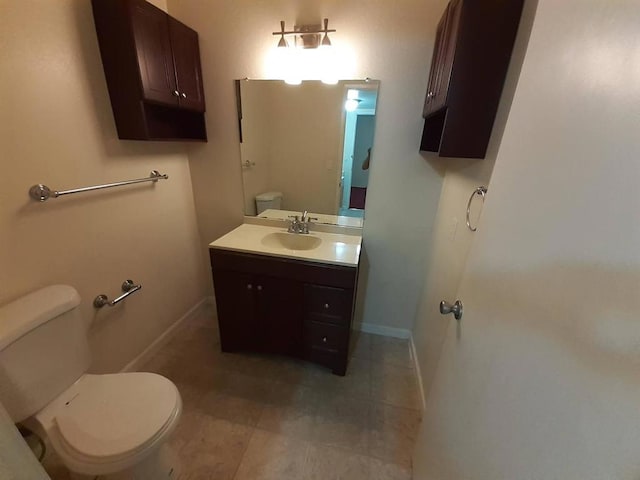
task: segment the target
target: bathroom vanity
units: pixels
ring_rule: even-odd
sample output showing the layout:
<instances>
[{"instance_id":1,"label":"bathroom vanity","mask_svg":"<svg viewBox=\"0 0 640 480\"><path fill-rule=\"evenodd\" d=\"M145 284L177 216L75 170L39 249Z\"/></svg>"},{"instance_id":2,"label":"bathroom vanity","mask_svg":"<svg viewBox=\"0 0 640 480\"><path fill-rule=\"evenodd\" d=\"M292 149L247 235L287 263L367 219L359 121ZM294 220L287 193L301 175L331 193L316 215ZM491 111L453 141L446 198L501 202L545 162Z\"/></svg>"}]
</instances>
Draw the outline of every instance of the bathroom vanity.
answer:
<instances>
[{"instance_id":1,"label":"bathroom vanity","mask_svg":"<svg viewBox=\"0 0 640 480\"><path fill-rule=\"evenodd\" d=\"M361 241L361 236L314 231L310 234L290 234L282 227L245 224L210 244L210 255L215 291L222 350L226 352L239 351L252 351L290 355L321 364L332 369L334 374L344 375L346 371L351 327L353 316Z\"/></svg>"}]
</instances>

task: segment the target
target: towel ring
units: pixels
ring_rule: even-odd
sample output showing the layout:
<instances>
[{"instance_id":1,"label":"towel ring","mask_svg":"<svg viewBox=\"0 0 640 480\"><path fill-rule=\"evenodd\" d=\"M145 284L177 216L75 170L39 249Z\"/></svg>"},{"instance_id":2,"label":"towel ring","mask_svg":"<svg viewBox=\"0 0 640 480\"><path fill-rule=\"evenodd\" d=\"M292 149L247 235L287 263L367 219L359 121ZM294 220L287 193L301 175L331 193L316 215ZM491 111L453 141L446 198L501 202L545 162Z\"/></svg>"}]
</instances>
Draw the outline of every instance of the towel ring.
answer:
<instances>
[{"instance_id":1,"label":"towel ring","mask_svg":"<svg viewBox=\"0 0 640 480\"><path fill-rule=\"evenodd\" d=\"M466 224L470 231L475 232L477 229L477 227L472 227L470 221L470 209L473 199L475 195L479 195L482 197L482 201L484 204L485 195L487 192L487 187L481 186L475 189L472 193L469 199L467 207L466 216Z\"/></svg>"}]
</instances>

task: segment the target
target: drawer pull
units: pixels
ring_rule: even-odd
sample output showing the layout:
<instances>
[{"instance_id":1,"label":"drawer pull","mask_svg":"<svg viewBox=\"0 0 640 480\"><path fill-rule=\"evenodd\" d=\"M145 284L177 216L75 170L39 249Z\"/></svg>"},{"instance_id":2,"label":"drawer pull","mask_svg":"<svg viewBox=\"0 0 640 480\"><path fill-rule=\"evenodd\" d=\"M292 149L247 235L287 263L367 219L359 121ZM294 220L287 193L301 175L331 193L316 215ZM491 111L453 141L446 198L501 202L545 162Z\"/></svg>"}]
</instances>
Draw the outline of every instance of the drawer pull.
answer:
<instances>
[{"instance_id":1,"label":"drawer pull","mask_svg":"<svg viewBox=\"0 0 640 480\"><path fill-rule=\"evenodd\" d=\"M329 309L330 305L327 303L325 303L324 306L325 309Z\"/></svg>"},{"instance_id":2,"label":"drawer pull","mask_svg":"<svg viewBox=\"0 0 640 480\"><path fill-rule=\"evenodd\" d=\"M250 290L253 288L252 284L250 283L248 284L247 285L247 289Z\"/></svg>"},{"instance_id":3,"label":"drawer pull","mask_svg":"<svg viewBox=\"0 0 640 480\"><path fill-rule=\"evenodd\" d=\"M322 338L322 342L325 343L327 343L327 338L326 336Z\"/></svg>"},{"instance_id":4,"label":"drawer pull","mask_svg":"<svg viewBox=\"0 0 640 480\"><path fill-rule=\"evenodd\" d=\"M264 288L260 285L258 285L257 288L258 291L262 291L262 288Z\"/></svg>"}]
</instances>

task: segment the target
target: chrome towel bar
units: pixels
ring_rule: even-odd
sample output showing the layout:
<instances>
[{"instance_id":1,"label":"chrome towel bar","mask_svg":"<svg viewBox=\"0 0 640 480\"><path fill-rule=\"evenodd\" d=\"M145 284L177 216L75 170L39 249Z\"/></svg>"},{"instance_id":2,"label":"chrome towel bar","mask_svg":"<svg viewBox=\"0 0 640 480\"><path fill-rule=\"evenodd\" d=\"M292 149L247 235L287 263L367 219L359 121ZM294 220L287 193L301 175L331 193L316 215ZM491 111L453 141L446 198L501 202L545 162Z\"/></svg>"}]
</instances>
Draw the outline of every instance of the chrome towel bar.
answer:
<instances>
[{"instance_id":1,"label":"chrome towel bar","mask_svg":"<svg viewBox=\"0 0 640 480\"><path fill-rule=\"evenodd\" d=\"M135 285L133 281L129 279L124 281L121 288L124 293L118 297L111 301L110 301L106 295L102 294L96 296L93 302L93 306L96 308L101 308L105 306L113 307L125 299L125 298L141 289L142 285L141 284Z\"/></svg>"},{"instance_id":2,"label":"chrome towel bar","mask_svg":"<svg viewBox=\"0 0 640 480\"><path fill-rule=\"evenodd\" d=\"M53 191L45 185L41 184L33 185L29 190L29 194L33 200L43 202L51 197L55 198L66 195L90 191L133 184L145 182L156 182L161 179L168 179L168 175L162 174L155 170L152 170L149 177L123 181L105 184L86 187L57 191Z\"/></svg>"}]
</instances>

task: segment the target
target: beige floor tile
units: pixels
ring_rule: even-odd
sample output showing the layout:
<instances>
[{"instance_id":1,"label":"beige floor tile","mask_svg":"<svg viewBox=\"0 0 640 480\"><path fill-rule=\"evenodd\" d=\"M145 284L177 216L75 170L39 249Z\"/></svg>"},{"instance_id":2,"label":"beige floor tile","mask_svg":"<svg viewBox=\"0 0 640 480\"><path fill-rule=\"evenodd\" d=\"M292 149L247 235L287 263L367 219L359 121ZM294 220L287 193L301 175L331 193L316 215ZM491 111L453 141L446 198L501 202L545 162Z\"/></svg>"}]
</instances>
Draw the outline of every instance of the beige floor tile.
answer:
<instances>
[{"instance_id":1,"label":"beige floor tile","mask_svg":"<svg viewBox=\"0 0 640 480\"><path fill-rule=\"evenodd\" d=\"M273 406L284 407L289 407L296 408L311 414L315 412L321 402L325 401L326 396L321 392L314 388L306 385L302 385L278 382L271 383L271 387L265 399L266 403Z\"/></svg>"},{"instance_id":2,"label":"beige floor tile","mask_svg":"<svg viewBox=\"0 0 640 480\"><path fill-rule=\"evenodd\" d=\"M373 404L370 413L370 442L369 455L400 466L406 469L411 468L411 459L420 421L420 413L416 410L401 408L383 404Z\"/></svg>"},{"instance_id":3,"label":"beige floor tile","mask_svg":"<svg viewBox=\"0 0 640 480\"><path fill-rule=\"evenodd\" d=\"M277 369L280 363L280 359L272 356L252 354L236 354L236 360L231 369L233 371L245 375L265 379L277 379L278 376Z\"/></svg>"},{"instance_id":4,"label":"beige floor tile","mask_svg":"<svg viewBox=\"0 0 640 480\"><path fill-rule=\"evenodd\" d=\"M368 480L370 477L370 458L362 455L348 453L337 449L312 444L309 448L306 459L304 475L304 480Z\"/></svg>"},{"instance_id":5,"label":"beige floor tile","mask_svg":"<svg viewBox=\"0 0 640 480\"><path fill-rule=\"evenodd\" d=\"M374 367L384 365L392 365L409 368L413 368L413 361L408 340L404 339L393 338L374 335L371 340L371 359Z\"/></svg>"},{"instance_id":6,"label":"beige floor tile","mask_svg":"<svg viewBox=\"0 0 640 480\"><path fill-rule=\"evenodd\" d=\"M368 453L370 433L370 413L371 405L368 401L364 401L348 398L335 397L319 407L314 418L311 440L321 444L341 448L353 452L364 454Z\"/></svg>"},{"instance_id":7,"label":"beige floor tile","mask_svg":"<svg viewBox=\"0 0 640 480\"><path fill-rule=\"evenodd\" d=\"M250 441L253 428L203 415L199 416L200 423L188 441L179 451L183 470L181 478L191 479L232 480Z\"/></svg>"},{"instance_id":8,"label":"beige floor tile","mask_svg":"<svg viewBox=\"0 0 640 480\"><path fill-rule=\"evenodd\" d=\"M265 404L253 400L232 396L220 392L210 391L202 395L199 399L196 408L205 414L215 418L227 420L232 422L250 426L255 426L258 422Z\"/></svg>"},{"instance_id":9,"label":"beige floor tile","mask_svg":"<svg viewBox=\"0 0 640 480\"><path fill-rule=\"evenodd\" d=\"M306 459L309 444L298 439L287 437L256 429L253 435L236 474L233 480L304 480Z\"/></svg>"},{"instance_id":10,"label":"beige floor tile","mask_svg":"<svg viewBox=\"0 0 640 480\"><path fill-rule=\"evenodd\" d=\"M263 410L257 425L258 428L274 433L280 434L304 440L310 440L315 432L313 430L315 418L312 412L305 408L272 406L266 405Z\"/></svg>"},{"instance_id":11,"label":"beige floor tile","mask_svg":"<svg viewBox=\"0 0 640 480\"><path fill-rule=\"evenodd\" d=\"M377 459L370 459L370 475L369 480L412 480L412 472L410 468L402 467L398 465L387 463Z\"/></svg>"},{"instance_id":12,"label":"beige floor tile","mask_svg":"<svg viewBox=\"0 0 640 480\"><path fill-rule=\"evenodd\" d=\"M226 378L221 385L221 391L229 395L254 401L263 403L268 396L273 382L269 379L265 379L231 372L226 375Z\"/></svg>"},{"instance_id":13,"label":"beige floor tile","mask_svg":"<svg viewBox=\"0 0 640 480\"><path fill-rule=\"evenodd\" d=\"M330 371L326 371L324 375L318 375L315 379L311 386L326 394L363 399L370 399L372 394L371 385L371 366L369 361L355 358L352 358L349 362L345 376L333 375Z\"/></svg>"},{"instance_id":14,"label":"beige floor tile","mask_svg":"<svg viewBox=\"0 0 640 480\"><path fill-rule=\"evenodd\" d=\"M420 403L417 382L415 372L412 368L407 368L390 365L385 365L378 370L374 369L372 372L372 400L381 402L400 407L416 409L420 409Z\"/></svg>"},{"instance_id":15,"label":"beige floor tile","mask_svg":"<svg viewBox=\"0 0 640 480\"><path fill-rule=\"evenodd\" d=\"M364 332L356 331L352 331L350 338L350 357L354 358L358 358L368 360L371 358L371 340L373 335Z\"/></svg>"},{"instance_id":16,"label":"beige floor tile","mask_svg":"<svg viewBox=\"0 0 640 480\"><path fill-rule=\"evenodd\" d=\"M189 385L177 385L182 400L183 406L183 412L194 411L198 408L200 404L200 400L205 393L205 391L197 386Z\"/></svg>"},{"instance_id":17,"label":"beige floor tile","mask_svg":"<svg viewBox=\"0 0 640 480\"><path fill-rule=\"evenodd\" d=\"M224 353L220 351L215 316L211 315L191 321L183 327L169 345L148 362L145 369L164 375L176 383L183 398L183 415L171 441L186 468L182 480L214 479L219 480L283 480L332 479L409 480L412 453L419 421L418 392L412 365L406 363L409 348L406 342L360 333L354 341L346 377L338 377L324 367L285 357L240 353Z\"/></svg>"},{"instance_id":18,"label":"beige floor tile","mask_svg":"<svg viewBox=\"0 0 640 480\"><path fill-rule=\"evenodd\" d=\"M304 385L311 386L315 385L319 377L325 376L332 373L328 369L305 361L287 358L281 358L275 369L274 377L276 381L298 385Z\"/></svg>"},{"instance_id":19,"label":"beige floor tile","mask_svg":"<svg viewBox=\"0 0 640 480\"><path fill-rule=\"evenodd\" d=\"M184 443L189 442L200 435L200 430L205 419L205 415L201 413L197 410L193 409L194 410L184 410L173 434L173 439L182 440L181 442L174 442L181 447Z\"/></svg>"}]
</instances>

